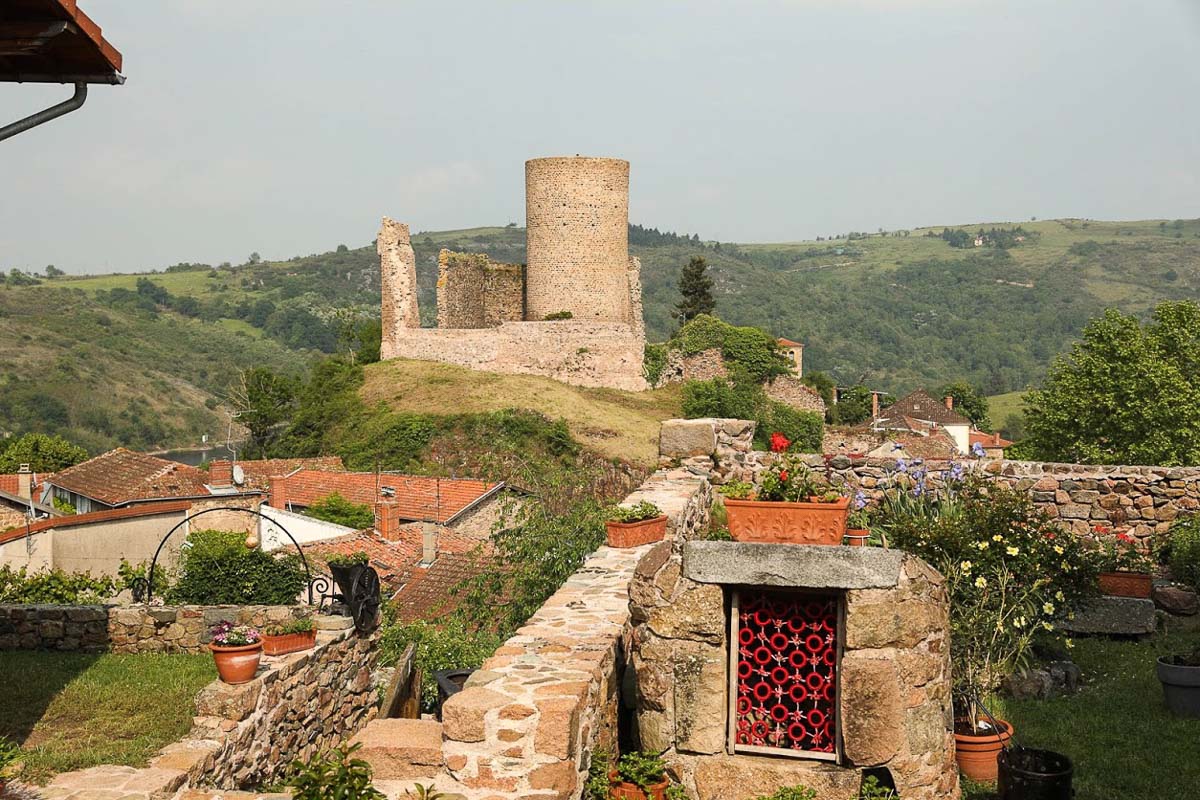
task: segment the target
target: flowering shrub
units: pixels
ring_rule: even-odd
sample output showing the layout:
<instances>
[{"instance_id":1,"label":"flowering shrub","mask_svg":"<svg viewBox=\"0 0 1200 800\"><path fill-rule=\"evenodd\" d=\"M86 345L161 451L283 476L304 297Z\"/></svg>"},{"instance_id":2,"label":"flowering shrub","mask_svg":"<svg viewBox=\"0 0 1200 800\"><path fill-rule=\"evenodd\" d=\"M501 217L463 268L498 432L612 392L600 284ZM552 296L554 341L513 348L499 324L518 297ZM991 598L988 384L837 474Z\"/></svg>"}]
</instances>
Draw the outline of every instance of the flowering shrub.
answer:
<instances>
[{"instance_id":1,"label":"flowering shrub","mask_svg":"<svg viewBox=\"0 0 1200 800\"><path fill-rule=\"evenodd\" d=\"M1007 675L1024 664L1036 636L1053 634L1055 621L1095 593L1096 561L1078 538L1063 532L1052 518L1034 507L1026 494L975 477L965 480L944 476L945 488L936 491L923 485L925 475L914 475L910 467L907 479L887 491L877 522L885 529L893 544L926 560L945 576L950 603L951 645L956 712L976 728L979 697L994 690Z\"/></svg>"},{"instance_id":2,"label":"flowering shrub","mask_svg":"<svg viewBox=\"0 0 1200 800\"><path fill-rule=\"evenodd\" d=\"M771 433L769 441L771 451L781 457L763 474L760 487L754 499L761 501L778 502L832 502L840 499L840 494L818 478L796 455L789 452L792 442L780 432Z\"/></svg>"},{"instance_id":3,"label":"flowering shrub","mask_svg":"<svg viewBox=\"0 0 1200 800\"><path fill-rule=\"evenodd\" d=\"M255 644L261 642L261 633L256 629L249 626L236 626L228 620L222 620L211 629L212 643L219 646L230 647L235 647Z\"/></svg>"},{"instance_id":4,"label":"flowering shrub","mask_svg":"<svg viewBox=\"0 0 1200 800\"><path fill-rule=\"evenodd\" d=\"M1104 526L1093 526L1093 532L1099 540L1098 568L1104 572L1126 572L1145 573L1151 571L1153 564L1149 556L1138 548L1137 541L1125 531L1119 531L1108 537L1109 529Z\"/></svg>"}]
</instances>

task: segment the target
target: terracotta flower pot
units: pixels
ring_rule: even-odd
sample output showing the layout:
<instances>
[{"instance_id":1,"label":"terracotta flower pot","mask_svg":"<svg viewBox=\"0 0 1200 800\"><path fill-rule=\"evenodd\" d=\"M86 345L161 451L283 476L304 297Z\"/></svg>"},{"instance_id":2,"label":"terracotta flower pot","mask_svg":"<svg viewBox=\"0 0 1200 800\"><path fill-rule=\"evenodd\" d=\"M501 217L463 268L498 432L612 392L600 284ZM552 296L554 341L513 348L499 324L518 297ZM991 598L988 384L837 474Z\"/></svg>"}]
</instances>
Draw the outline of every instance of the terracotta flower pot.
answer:
<instances>
[{"instance_id":1,"label":"terracotta flower pot","mask_svg":"<svg viewBox=\"0 0 1200 800\"><path fill-rule=\"evenodd\" d=\"M870 531L866 529L847 529L845 536L845 542L847 546L856 547L862 547L866 545L870 535Z\"/></svg>"},{"instance_id":2,"label":"terracotta flower pot","mask_svg":"<svg viewBox=\"0 0 1200 800\"><path fill-rule=\"evenodd\" d=\"M809 502L776 502L736 500L726 498L725 503L730 534L736 542L783 543L814 545L840 545L846 532L850 499L845 497L831 503Z\"/></svg>"},{"instance_id":3,"label":"terracotta flower pot","mask_svg":"<svg viewBox=\"0 0 1200 800\"><path fill-rule=\"evenodd\" d=\"M610 772L610 799L615 800L664 800L666 790L669 785L669 781L664 779L661 783L651 785L648 790L643 790L635 784L625 782L620 780L617 772Z\"/></svg>"},{"instance_id":4,"label":"terracotta flower pot","mask_svg":"<svg viewBox=\"0 0 1200 800\"><path fill-rule=\"evenodd\" d=\"M264 634L262 638L263 654L270 656L277 656L310 649L315 646L315 637L316 633L315 629L311 631L276 635Z\"/></svg>"},{"instance_id":5,"label":"terracotta flower pot","mask_svg":"<svg viewBox=\"0 0 1200 800\"><path fill-rule=\"evenodd\" d=\"M664 514L652 519L629 523L624 523L613 521L606 522L607 543L609 547L622 548L630 548L660 541L664 538L666 532L668 519Z\"/></svg>"},{"instance_id":6,"label":"terracotta flower pot","mask_svg":"<svg viewBox=\"0 0 1200 800\"><path fill-rule=\"evenodd\" d=\"M988 783L996 781L998 771L997 759L1000 753L1011 740L1013 729L1009 722L997 719L1000 731L981 734L970 734L955 732L956 760L962 774L974 781Z\"/></svg>"},{"instance_id":7,"label":"terracotta flower pot","mask_svg":"<svg viewBox=\"0 0 1200 800\"><path fill-rule=\"evenodd\" d=\"M241 684L253 680L259 665L263 650L262 641L254 644L239 646L222 646L214 644L208 645L212 652L219 676L222 681L229 684Z\"/></svg>"},{"instance_id":8,"label":"terracotta flower pot","mask_svg":"<svg viewBox=\"0 0 1200 800\"><path fill-rule=\"evenodd\" d=\"M1150 598L1152 594L1153 582L1152 576L1147 573L1142 573L1118 571L1119 572L1103 572L1099 574L1099 586L1102 593L1111 596L1139 598Z\"/></svg>"}]
</instances>

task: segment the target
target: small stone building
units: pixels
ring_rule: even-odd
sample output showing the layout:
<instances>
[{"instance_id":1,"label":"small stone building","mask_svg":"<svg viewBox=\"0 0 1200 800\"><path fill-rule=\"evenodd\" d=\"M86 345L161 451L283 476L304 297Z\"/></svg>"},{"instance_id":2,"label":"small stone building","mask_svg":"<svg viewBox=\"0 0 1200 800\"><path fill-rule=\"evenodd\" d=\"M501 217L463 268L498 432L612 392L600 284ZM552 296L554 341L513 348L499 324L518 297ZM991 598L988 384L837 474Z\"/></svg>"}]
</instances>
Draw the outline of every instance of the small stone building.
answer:
<instances>
[{"instance_id":1,"label":"small stone building","mask_svg":"<svg viewBox=\"0 0 1200 800\"><path fill-rule=\"evenodd\" d=\"M949 669L948 605L942 577L918 558L892 549L665 540L639 563L631 588L632 668L627 680L636 696L637 735L642 749L662 753L671 768L698 800L743 800L800 784L816 791L819 800L844 800L855 795L865 774L873 774L907 800L932 800L960 796L954 757Z\"/></svg>"}]
</instances>

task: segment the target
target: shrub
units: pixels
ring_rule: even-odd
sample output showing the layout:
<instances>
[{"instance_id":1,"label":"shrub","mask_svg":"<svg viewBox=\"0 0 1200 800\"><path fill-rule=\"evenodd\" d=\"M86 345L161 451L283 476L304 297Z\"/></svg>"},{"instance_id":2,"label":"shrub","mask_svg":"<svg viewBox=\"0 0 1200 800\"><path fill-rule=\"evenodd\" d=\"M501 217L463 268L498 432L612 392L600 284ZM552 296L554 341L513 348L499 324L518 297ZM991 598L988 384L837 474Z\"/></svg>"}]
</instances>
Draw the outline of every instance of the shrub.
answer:
<instances>
[{"instance_id":1,"label":"shrub","mask_svg":"<svg viewBox=\"0 0 1200 800\"><path fill-rule=\"evenodd\" d=\"M369 555L364 551L358 551L348 554L335 553L324 559L329 566L348 567L359 565L365 565L369 563Z\"/></svg>"},{"instance_id":2,"label":"shrub","mask_svg":"<svg viewBox=\"0 0 1200 800\"><path fill-rule=\"evenodd\" d=\"M300 617L281 623L268 626L264 632L269 635L278 636L296 634L303 634L311 632L315 629L315 623L313 619L309 617Z\"/></svg>"},{"instance_id":3,"label":"shrub","mask_svg":"<svg viewBox=\"0 0 1200 800\"><path fill-rule=\"evenodd\" d=\"M233 532L206 530L191 533L183 547L178 580L166 595L169 602L205 605L241 605L252 604L285 605L294 603L305 584L305 575L299 557L293 554L274 555L255 548L246 547L244 534Z\"/></svg>"},{"instance_id":4,"label":"shrub","mask_svg":"<svg viewBox=\"0 0 1200 800\"><path fill-rule=\"evenodd\" d=\"M414 665L422 672L422 708L428 712L435 711L437 703L437 685L433 676L435 671L449 669L475 669L493 654L503 641L494 634L469 628L460 617L451 617L439 626L424 620L403 625L394 621L393 611L389 609L389 620L383 628L379 644L382 665L394 665L409 644L415 644Z\"/></svg>"},{"instance_id":5,"label":"shrub","mask_svg":"<svg viewBox=\"0 0 1200 800\"><path fill-rule=\"evenodd\" d=\"M353 503L345 498L337 491L312 504L306 511L307 516L341 525L359 530L373 526L375 519L374 512L370 505Z\"/></svg>"},{"instance_id":6,"label":"shrub","mask_svg":"<svg viewBox=\"0 0 1200 800\"><path fill-rule=\"evenodd\" d=\"M637 751L632 751L621 755L618 760L616 767L618 778L622 781L636 785L644 791L648 791L650 787L660 783L664 780L666 767L663 759L654 754Z\"/></svg>"},{"instance_id":7,"label":"shrub","mask_svg":"<svg viewBox=\"0 0 1200 800\"><path fill-rule=\"evenodd\" d=\"M780 432L790 440L794 451L808 453L818 453L822 450L824 431L824 420L821 414L807 411L800 411L780 402L772 401L767 404L766 413L759 416L755 435L756 445L765 446L768 432Z\"/></svg>"},{"instance_id":8,"label":"shrub","mask_svg":"<svg viewBox=\"0 0 1200 800\"><path fill-rule=\"evenodd\" d=\"M820 452L823 443L824 421L820 414L795 409L785 404L768 399L761 385L742 370L735 370L730 378L717 377L706 381L688 381L683 385L682 402L683 417L691 419L710 417L756 420L755 444L764 448L771 432L781 432L794 442L794 449L799 452Z\"/></svg>"},{"instance_id":9,"label":"shrub","mask_svg":"<svg viewBox=\"0 0 1200 800\"><path fill-rule=\"evenodd\" d=\"M1170 538L1170 552L1169 561L1171 572L1175 579L1200 588L1200 515L1185 517L1178 521L1171 527Z\"/></svg>"},{"instance_id":10,"label":"shrub","mask_svg":"<svg viewBox=\"0 0 1200 800\"><path fill-rule=\"evenodd\" d=\"M23 756L21 748L17 743L10 740L0 735L0 782L11 777L13 773L16 769Z\"/></svg>"},{"instance_id":11,"label":"shrub","mask_svg":"<svg viewBox=\"0 0 1200 800\"><path fill-rule=\"evenodd\" d=\"M93 577L88 573L67 573L57 569L48 571L28 573L25 567L17 569L5 565L0 567L0 603L24 604L28 603L70 605L101 603L116 593L114 582L108 576Z\"/></svg>"},{"instance_id":12,"label":"shrub","mask_svg":"<svg viewBox=\"0 0 1200 800\"><path fill-rule=\"evenodd\" d=\"M774 337L765 331L754 327L736 327L713 316L702 314L689 321L666 346L680 349L687 355L693 355L708 349L719 348L731 372L736 366L745 370L753 380L759 383L777 375L789 374L792 370L790 363L779 348Z\"/></svg>"},{"instance_id":13,"label":"shrub","mask_svg":"<svg viewBox=\"0 0 1200 800\"><path fill-rule=\"evenodd\" d=\"M573 313L568 310L553 312L543 317L544 321L552 321L569 320L573 318Z\"/></svg>"},{"instance_id":14,"label":"shrub","mask_svg":"<svg viewBox=\"0 0 1200 800\"><path fill-rule=\"evenodd\" d=\"M897 468L904 471L891 476L875 524L884 531L893 545L921 557L945 576L950 603L951 653L956 713L976 727L977 702L1015 669L1024 665L1036 635L1050 635L1057 619L1095 594L1095 561L1077 538L1061 529L1045 512L1035 509L1027 495L976 476L964 481L953 466L944 477L944 489L930 489L920 460L910 465L901 460Z\"/></svg>"},{"instance_id":15,"label":"shrub","mask_svg":"<svg viewBox=\"0 0 1200 800\"><path fill-rule=\"evenodd\" d=\"M762 795L754 800L816 800L817 796L816 792L813 790L801 785L786 787L778 789L770 795Z\"/></svg>"},{"instance_id":16,"label":"shrub","mask_svg":"<svg viewBox=\"0 0 1200 800\"><path fill-rule=\"evenodd\" d=\"M16 472L22 464L29 464L33 472L54 472L84 461L88 458L87 451L59 436L40 433L29 433L13 441L5 447L0 449L0 472Z\"/></svg>"},{"instance_id":17,"label":"shrub","mask_svg":"<svg viewBox=\"0 0 1200 800\"><path fill-rule=\"evenodd\" d=\"M350 756L362 745L357 744L350 747L341 746L328 753L318 755L306 763L298 760L293 762L287 784L294 789L293 800L384 800L385 795L373 786L371 768L367 762Z\"/></svg>"},{"instance_id":18,"label":"shrub","mask_svg":"<svg viewBox=\"0 0 1200 800\"><path fill-rule=\"evenodd\" d=\"M646 343L644 350L643 373L650 386L654 386L661 376L667 362L667 347L663 344L656 344Z\"/></svg>"}]
</instances>

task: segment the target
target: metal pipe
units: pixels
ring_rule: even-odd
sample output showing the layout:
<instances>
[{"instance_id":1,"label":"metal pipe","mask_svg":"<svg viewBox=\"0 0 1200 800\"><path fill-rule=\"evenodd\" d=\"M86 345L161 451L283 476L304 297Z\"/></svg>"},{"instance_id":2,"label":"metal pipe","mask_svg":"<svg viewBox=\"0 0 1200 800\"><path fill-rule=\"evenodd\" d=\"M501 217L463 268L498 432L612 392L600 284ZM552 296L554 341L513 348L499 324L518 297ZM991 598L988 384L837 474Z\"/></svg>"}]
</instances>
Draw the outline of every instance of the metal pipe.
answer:
<instances>
[{"instance_id":1,"label":"metal pipe","mask_svg":"<svg viewBox=\"0 0 1200 800\"><path fill-rule=\"evenodd\" d=\"M67 100L22 119L4 126L0 128L0 140L6 139L45 123L56 119L80 108L86 100L87 94L87 84L83 82L76 82L74 95Z\"/></svg>"}]
</instances>

